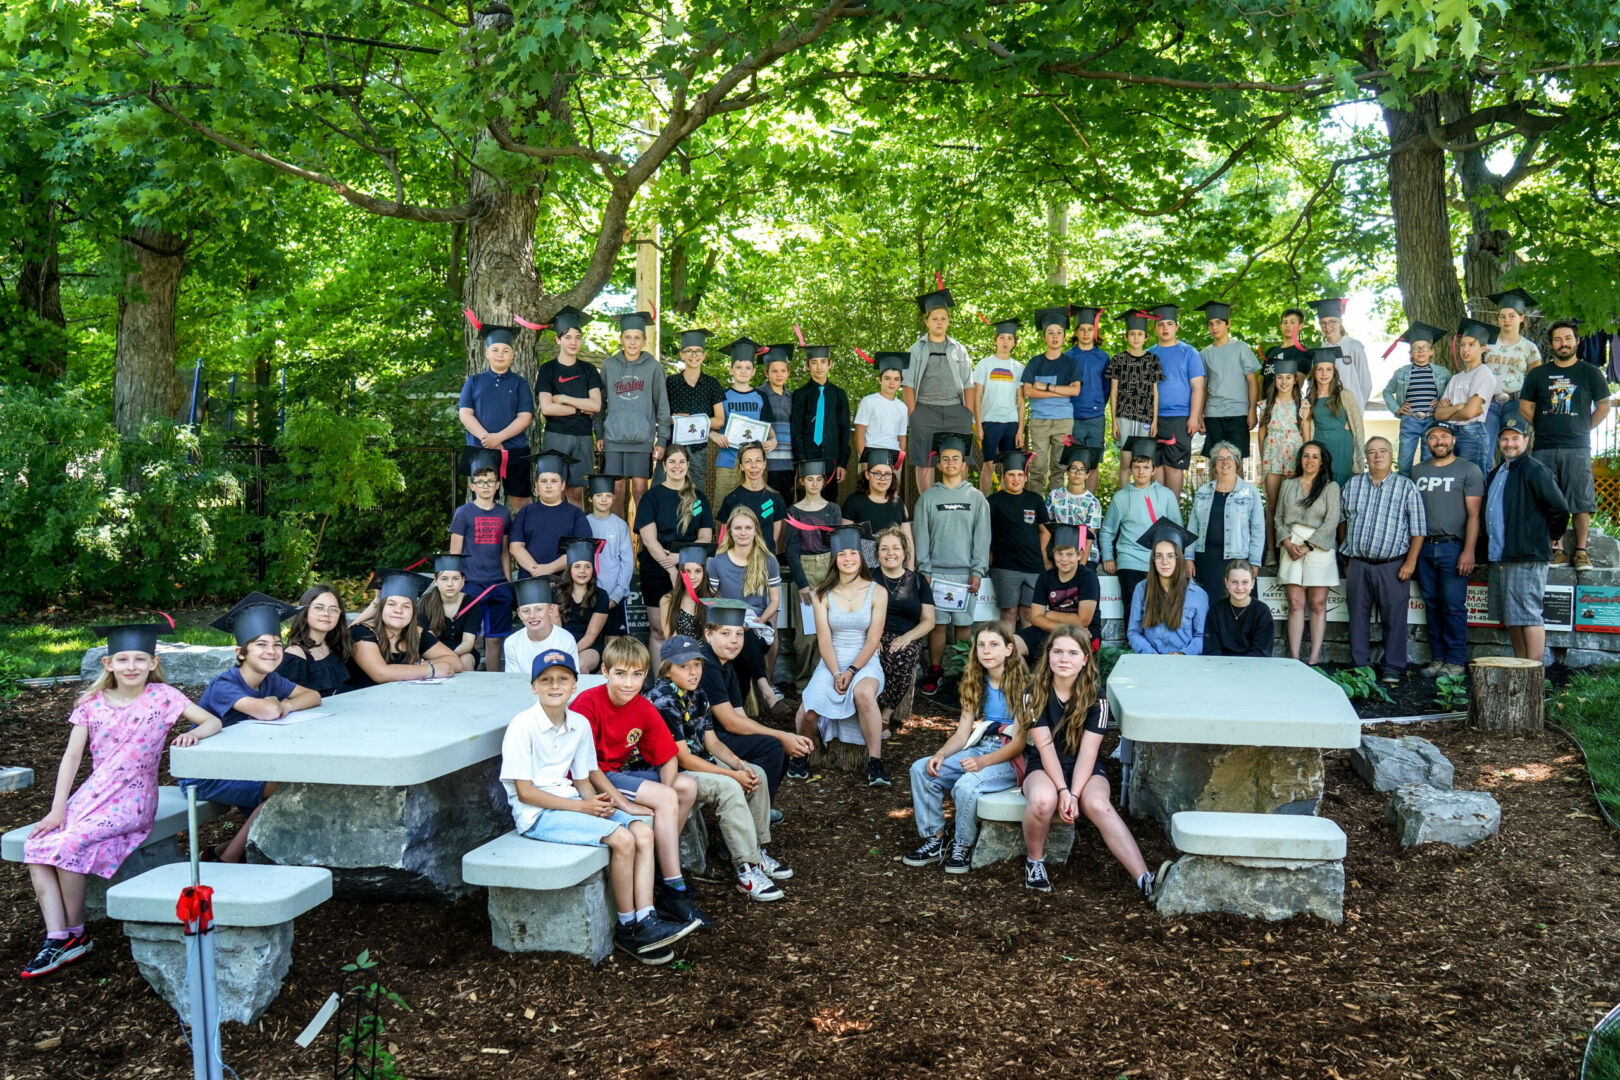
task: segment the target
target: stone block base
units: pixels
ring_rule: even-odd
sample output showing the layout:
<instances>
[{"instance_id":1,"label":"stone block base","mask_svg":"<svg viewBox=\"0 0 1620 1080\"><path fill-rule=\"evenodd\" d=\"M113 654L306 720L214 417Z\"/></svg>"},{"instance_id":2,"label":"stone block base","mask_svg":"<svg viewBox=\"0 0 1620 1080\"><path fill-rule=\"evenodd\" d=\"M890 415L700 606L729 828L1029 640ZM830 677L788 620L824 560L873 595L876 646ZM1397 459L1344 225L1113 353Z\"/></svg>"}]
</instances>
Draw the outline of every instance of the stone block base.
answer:
<instances>
[{"instance_id":1,"label":"stone block base","mask_svg":"<svg viewBox=\"0 0 1620 1080\"><path fill-rule=\"evenodd\" d=\"M1399 842L1405 847L1434 842L1465 848L1499 832L1501 813L1499 804L1487 793L1471 791L1439 790L1420 784L1408 784L1395 789L1386 809L1386 822L1395 824Z\"/></svg>"},{"instance_id":2,"label":"stone block base","mask_svg":"<svg viewBox=\"0 0 1620 1080\"><path fill-rule=\"evenodd\" d=\"M215 949L216 994L221 1022L233 1021L245 1025L255 1024L279 994L290 964L294 925L291 921L267 927L217 927L212 933ZM177 1010L188 1025L192 1023L187 988L187 940L180 924L123 923L137 967L145 980L167 1002Z\"/></svg>"},{"instance_id":3,"label":"stone block base","mask_svg":"<svg viewBox=\"0 0 1620 1080\"><path fill-rule=\"evenodd\" d=\"M1168 833L1173 815L1182 811L1314 814L1323 789L1322 755L1318 749L1132 742L1134 756L1126 802L1133 816L1155 818Z\"/></svg>"},{"instance_id":4,"label":"stone block base","mask_svg":"<svg viewBox=\"0 0 1620 1080\"><path fill-rule=\"evenodd\" d=\"M1010 859L1023 860L1027 855L1021 822L987 821L981 819L979 837L970 857L970 867L976 870ZM1066 863L1075 841L1075 826L1055 821L1045 846L1045 859L1052 863Z\"/></svg>"},{"instance_id":5,"label":"stone block base","mask_svg":"<svg viewBox=\"0 0 1620 1080\"><path fill-rule=\"evenodd\" d=\"M1344 878L1342 861L1302 862L1185 855L1170 868L1157 901L1158 913L1167 916L1213 912L1224 912L1272 922L1300 914L1310 914L1339 925L1342 921Z\"/></svg>"},{"instance_id":6,"label":"stone block base","mask_svg":"<svg viewBox=\"0 0 1620 1080\"><path fill-rule=\"evenodd\" d=\"M488 890L488 907L494 947L507 952L567 952L582 956L595 964L605 958L613 949L612 930L615 919L614 911L608 898L604 872L599 871L577 885L564 889L542 891L493 887Z\"/></svg>"},{"instance_id":7,"label":"stone block base","mask_svg":"<svg viewBox=\"0 0 1620 1080\"><path fill-rule=\"evenodd\" d=\"M0 792L7 792L24 790L34 785L35 779L34 771L30 768L19 766L0 767Z\"/></svg>"},{"instance_id":8,"label":"stone block base","mask_svg":"<svg viewBox=\"0 0 1620 1080\"><path fill-rule=\"evenodd\" d=\"M461 880L461 855L510 830L513 824L505 792L498 779L500 758L494 758L422 784L402 787L287 784L268 799L255 820L249 839L249 861L331 868L335 897L367 899L454 899L473 890Z\"/></svg>"}]
</instances>

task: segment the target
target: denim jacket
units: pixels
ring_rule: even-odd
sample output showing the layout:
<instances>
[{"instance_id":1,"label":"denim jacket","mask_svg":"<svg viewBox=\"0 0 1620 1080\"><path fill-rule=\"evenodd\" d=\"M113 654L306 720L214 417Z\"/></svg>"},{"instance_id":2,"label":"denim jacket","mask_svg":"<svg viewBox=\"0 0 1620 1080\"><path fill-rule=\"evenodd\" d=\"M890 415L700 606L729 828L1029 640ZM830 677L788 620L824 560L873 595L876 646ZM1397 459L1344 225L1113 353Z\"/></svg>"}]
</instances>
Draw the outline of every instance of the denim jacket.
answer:
<instances>
[{"instance_id":1,"label":"denim jacket","mask_svg":"<svg viewBox=\"0 0 1620 1080\"><path fill-rule=\"evenodd\" d=\"M1398 368L1382 392L1383 399L1391 414L1397 414L1405 401L1410 372L1415 365L1409 363ZM1451 370L1437 362L1431 361L1430 366L1434 373L1437 400L1443 393L1453 374Z\"/></svg>"},{"instance_id":2,"label":"denim jacket","mask_svg":"<svg viewBox=\"0 0 1620 1080\"><path fill-rule=\"evenodd\" d=\"M1265 513L1260 492L1255 485L1240 478L1232 492L1227 495L1224 513L1225 537L1223 559L1246 559L1257 566L1263 562L1265 534ZM1198 539L1190 543L1185 552L1188 559L1204 551L1203 545L1216 490L1214 481L1208 481L1194 492L1189 529L1198 535Z\"/></svg>"}]
</instances>

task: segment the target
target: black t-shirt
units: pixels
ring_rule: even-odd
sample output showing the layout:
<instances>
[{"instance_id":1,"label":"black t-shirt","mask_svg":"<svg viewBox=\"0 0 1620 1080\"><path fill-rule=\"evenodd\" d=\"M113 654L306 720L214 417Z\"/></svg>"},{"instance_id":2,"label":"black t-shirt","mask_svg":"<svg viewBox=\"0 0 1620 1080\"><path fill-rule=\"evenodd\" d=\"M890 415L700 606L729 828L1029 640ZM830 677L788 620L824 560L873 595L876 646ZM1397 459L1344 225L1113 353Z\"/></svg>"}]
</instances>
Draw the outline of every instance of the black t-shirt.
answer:
<instances>
[{"instance_id":1,"label":"black t-shirt","mask_svg":"<svg viewBox=\"0 0 1620 1080\"><path fill-rule=\"evenodd\" d=\"M454 616L446 619L443 632L435 636L454 651L461 643L463 635L468 632L477 633L481 629L482 613L479 606L469 603L474 598L463 593L459 608ZM418 624L425 633L432 630L426 613L419 606L418 615Z\"/></svg>"},{"instance_id":2,"label":"black t-shirt","mask_svg":"<svg viewBox=\"0 0 1620 1080\"><path fill-rule=\"evenodd\" d=\"M1040 543L1039 526L1047 524L1050 519L1042 497L1036 493L1026 490L1015 495L1001 490L988 497L993 568L1029 573L1039 573L1044 569Z\"/></svg>"},{"instance_id":3,"label":"black t-shirt","mask_svg":"<svg viewBox=\"0 0 1620 1080\"><path fill-rule=\"evenodd\" d=\"M701 647L704 664L700 685L700 690L712 706L721 703L727 703L739 710L743 710L745 697L733 664L721 662L710 644L705 641ZM724 731L723 726L716 723L716 731Z\"/></svg>"},{"instance_id":4,"label":"black t-shirt","mask_svg":"<svg viewBox=\"0 0 1620 1080\"><path fill-rule=\"evenodd\" d=\"M348 688L352 690L377 685L359 664L356 657L352 656L348 662L349 681ZM382 648L374 631L366 625L358 623L351 626L351 637L356 646L363 642L369 642ZM422 656L439 643L439 639L430 631L424 628L420 630L418 654ZM407 658L403 652L383 653L383 658L387 664L403 664Z\"/></svg>"},{"instance_id":5,"label":"black t-shirt","mask_svg":"<svg viewBox=\"0 0 1620 1080\"><path fill-rule=\"evenodd\" d=\"M1206 525L1203 549L1207 556L1220 560L1224 563L1225 539L1225 509L1229 493L1216 490L1213 494L1213 499L1208 521Z\"/></svg>"},{"instance_id":6,"label":"black t-shirt","mask_svg":"<svg viewBox=\"0 0 1620 1080\"><path fill-rule=\"evenodd\" d=\"M1203 650L1204 655L1245 656L1269 657L1273 655L1275 636L1274 618L1267 605L1255 599L1242 609L1233 606L1229 598L1223 598L1212 604L1207 618Z\"/></svg>"},{"instance_id":7,"label":"black t-shirt","mask_svg":"<svg viewBox=\"0 0 1620 1080\"><path fill-rule=\"evenodd\" d=\"M891 578L880 570L874 576L888 594L884 633L895 635L908 633L915 628L920 620L921 608L924 604L933 605L932 583L927 576L915 571L905 571L897 578Z\"/></svg>"},{"instance_id":8,"label":"black t-shirt","mask_svg":"<svg viewBox=\"0 0 1620 1080\"><path fill-rule=\"evenodd\" d=\"M323 698L350 689L348 668L335 652L328 652L327 656L319 660L313 660L287 651L277 669L277 673L295 684L317 691Z\"/></svg>"},{"instance_id":9,"label":"black t-shirt","mask_svg":"<svg viewBox=\"0 0 1620 1080\"><path fill-rule=\"evenodd\" d=\"M1074 576L1065 583L1056 569L1042 571L1036 583L1032 605L1044 607L1049 613L1078 614L1080 604L1085 601L1100 602L1100 585L1097 573L1082 563L1077 568Z\"/></svg>"},{"instance_id":10,"label":"black t-shirt","mask_svg":"<svg viewBox=\"0 0 1620 1080\"><path fill-rule=\"evenodd\" d=\"M554 359L539 366L534 382L537 399L540 393L582 398L588 397L591 390L603 388L603 381L595 366L582 361L566 366ZM593 431L593 414L577 413L568 417L545 417L545 429L549 432L577 436L591 435Z\"/></svg>"},{"instance_id":11,"label":"black t-shirt","mask_svg":"<svg viewBox=\"0 0 1620 1080\"><path fill-rule=\"evenodd\" d=\"M787 506L781 493L769 487L756 492L740 486L729 492L720 505L719 521L726 522L736 506L741 505L751 509L760 522L761 536L767 550L772 554L778 553L775 538L776 524L784 519Z\"/></svg>"},{"instance_id":12,"label":"black t-shirt","mask_svg":"<svg viewBox=\"0 0 1620 1080\"><path fill-rule=\"evenodd\" d=\"M857 493L844 502L842 508L845 516L852 522L869 524L874 535L884 529L910 521L911 517L904 501L899 499L881 502L873 500L867 493Z\"/></svg>"},{"instance_id":13,"label":"black t-shirt","mask_svg":"<svg viewBox=\"0 0 1620 1080\"><path fill-rule=\"evenodd\" d=\"M1063 718L1066 702L1060 701L1055 693L1048 695L1047 704L1043 713L1031 722L1030 728L1047 728L1051 733L1064 776L1065 786L1072 780L1073 769L1078 759L1078 754L1069 752ZM1086 714L1083 723L1083 731L1103 735L1107 734L1107 726L1102 717L1101 702L1095 702ZM1027 772L1039 771L1042 767L1040 755L1031 730L1028 737L1025 753ZM1099 747L1099 761L1101 761L1101 751Z\"/></svg>"},{"instance_id":14,"label":"black t-shirt","mask_svg":"<svg viewBox=\"0 0 1620 1080\"><path fill-rule=\"evenodd\" d=\"M676 546L696 541L699 529L713 529L713 519L706 495L699 492L691 523L685 531L679 529L680 492L661 484L649 488L637 507L637 532L648 523L655 523L658 541L667 549L674 550Z\"/></svg>"},{"instance_id":15,"label":"black t-shirt","mask_svg":"<svg viewBox=\"0 0 1620 1080\"><path fill-rule=\"evenodd\" d=\"M572 587L565 585L556 589L561 625L575 638L576 642L583 640L591 620L596 614L607 615L610 610L610 600L606 590L596 587L594 604L588 607L572 603ZM607 627L604 623L603 636L607 633ZM596 643L600 647L600 637Z\"/></svg>"},{"instance_id":16,"label":"black t-shirt","mask_svg":"<svg viewBox=\"0 0 1620 1080\"><path fill-rule=\"evenodd\" d=\"M1560 367L1549 361L1531 369L1524 377L1520 398L1535 403L1534 428L1536 449L1581 449L1590 447L1590 417L1596 404L1609 396L1607 383L1601 371L1591 364L1577 362L1567 367Z\"/></svg>"},{"instance_id":17,"label":"black t-shirt","mask_svg":"<svg viewBox=\"0 0 1620 1080\"><path fill-rule=\"evenodd\" d=\"M700 375L697 384L693 386L687 383L683 371L666 376L666 393L670 410L673 415L702 415L712 420L714 406L724 400L724 388L714 376L705 373Z\"/></svg>"}]
</instances>

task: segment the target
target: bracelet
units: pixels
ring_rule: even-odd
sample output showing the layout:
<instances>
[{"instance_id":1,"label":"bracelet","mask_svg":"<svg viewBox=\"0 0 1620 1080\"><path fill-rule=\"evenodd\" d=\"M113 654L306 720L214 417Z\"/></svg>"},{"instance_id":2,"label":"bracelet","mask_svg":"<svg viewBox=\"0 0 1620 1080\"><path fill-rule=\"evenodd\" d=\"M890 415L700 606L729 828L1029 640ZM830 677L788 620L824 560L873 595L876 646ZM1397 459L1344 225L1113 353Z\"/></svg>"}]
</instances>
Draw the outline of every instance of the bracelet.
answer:
<instances>
[{"instance_id":1,"label":"bracelet","mask_svg":"<svg viewBox=\"0 0 1620 1080\"><path fill-rule=\"evenodd\" d=\"M436 667L431 660L424 660L424 661L430 670L429 678L438 678Z\"/></svg>"}]
</instances>

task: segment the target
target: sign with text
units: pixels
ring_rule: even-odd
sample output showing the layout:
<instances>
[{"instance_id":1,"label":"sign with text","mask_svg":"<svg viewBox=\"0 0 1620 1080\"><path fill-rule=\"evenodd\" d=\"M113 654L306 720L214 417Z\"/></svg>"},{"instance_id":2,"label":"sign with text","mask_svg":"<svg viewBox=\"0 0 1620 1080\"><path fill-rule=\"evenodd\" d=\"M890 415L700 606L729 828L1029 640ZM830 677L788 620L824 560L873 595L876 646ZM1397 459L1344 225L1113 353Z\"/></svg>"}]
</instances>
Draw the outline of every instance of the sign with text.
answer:
<instances>
[{"instance_id":1,"label":"sign with text","mask_svg":"<svg viewBox=\"0 0 1620 1080\"><path fill-rule=\"evenodd\" d=\"M1606 586L1579 586L1575 588L1574 607L1574 628L1578 630L1608 633L1620 633L1620 587Z\"/></svg>"}]
</instances>

